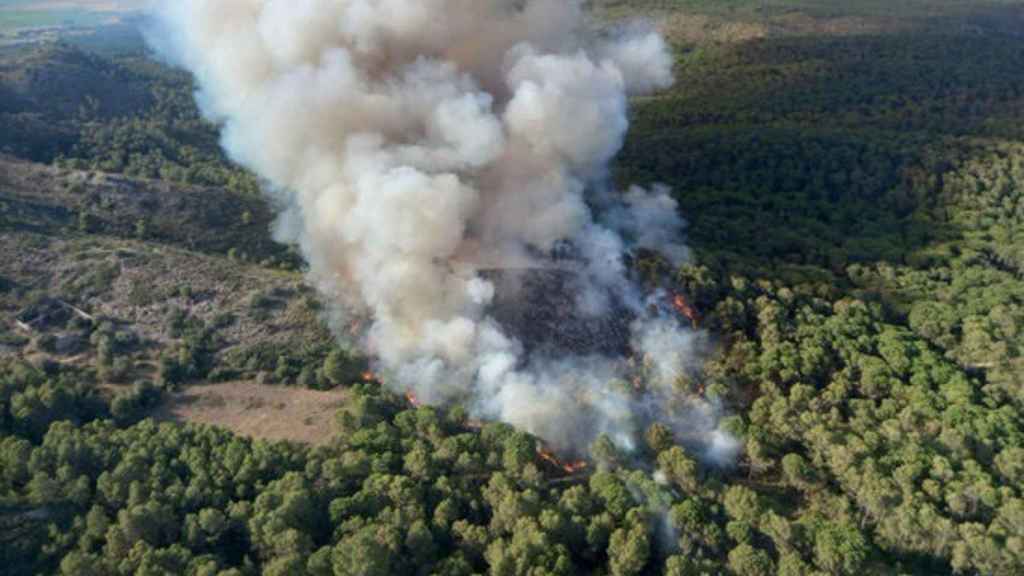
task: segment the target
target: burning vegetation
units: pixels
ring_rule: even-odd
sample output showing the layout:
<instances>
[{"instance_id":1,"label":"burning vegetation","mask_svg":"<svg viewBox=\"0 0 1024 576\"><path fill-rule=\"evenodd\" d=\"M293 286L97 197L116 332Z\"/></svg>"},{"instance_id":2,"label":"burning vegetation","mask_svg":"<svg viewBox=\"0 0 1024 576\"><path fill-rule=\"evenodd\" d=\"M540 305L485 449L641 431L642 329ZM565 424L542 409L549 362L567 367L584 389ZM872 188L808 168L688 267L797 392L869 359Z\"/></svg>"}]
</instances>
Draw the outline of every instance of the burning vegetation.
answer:
<instances>
[{"instance_id":1,"label":"burning vegetation","mask_svg":"<svg viewBox=\"0 0 1024 576\"><path fill-rule=\"evenodd\" d=\"M690 321L691 325L695 330L699 329L701 320L699 313L689 302L684 295L680 293L676 293L673 297L672 302L674 308L677 312Z\"/></svg>"},{"instance_id":2,"label":"burning vegetation","mask_svg":"<svg viewBox=\"0 0 1024 576\"><path fill-rule=\"evenodd\" d=\"M625 356L632 355L631 324L637 319L638 313L611 290L599 295L607 300L606 311L597 315L588 315L580 310L577 301L586 282L574 267L555 268L502 269L498 268L483 271L481 275L495 284L496 290L490 312L509 334L516 337L530 350ZM683 293L672 291L668 300L675 313L684 318L692 329L697 330L701 327L702 316ZM655 307L668 310L663 299Z\"/></svg>"},{"instance_id":3,"label":"burning vegetation","mask_svg":"<svg viewBox=\"0 0 1024 576\"><path fill-rule=\"evenodd\" d=\"M420 407L421 403L413 391L407 391L404 396L409 404L414 407Z\"/></svg>"},{"instance_id":4,"label":"burning vegetation","mask_svg":"<svg viewBox=\"0 0 1024 576\"><path fill-rule=\"evenodd\" d=\"M543 460L568 475L574 475L582 472L588 468L588 463L583 459L565 462L561 461L554 452L543 446L538 446L537 451L538 456Z\"/></svg>"}]
</instances>

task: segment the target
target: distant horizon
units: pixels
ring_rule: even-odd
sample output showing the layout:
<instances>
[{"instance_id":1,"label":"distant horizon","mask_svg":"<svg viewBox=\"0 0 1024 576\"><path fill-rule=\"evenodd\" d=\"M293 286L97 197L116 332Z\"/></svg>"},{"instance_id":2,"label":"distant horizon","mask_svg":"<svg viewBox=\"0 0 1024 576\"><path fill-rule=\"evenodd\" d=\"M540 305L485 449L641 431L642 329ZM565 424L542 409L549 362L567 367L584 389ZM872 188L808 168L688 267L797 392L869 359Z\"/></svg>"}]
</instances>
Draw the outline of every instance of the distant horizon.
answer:
<instances>
[{"instance_id":1,"label":"distant horizon","mask_svg":"<svg viewBox=\"0 0 1024 576\"><path fill-rule=\"evenodd\" d=\"M69 27L90 28L112 24L122 21L124 17L142 12L149 4L149 0L0 0L0 35L29 32L36 30L63 29Z\"/></svg>"},{"instance_id":2,"label":"distant horizon","mask_svg":"<svg viewBox=\"0 0 1024 576\"><path fill-rule=\"evenodd\" d=\"M0 0L0 11L51 11L77 9L99 12L123 12L140 10L150 4L149 0Z\"/></svg>"}]
</instances>

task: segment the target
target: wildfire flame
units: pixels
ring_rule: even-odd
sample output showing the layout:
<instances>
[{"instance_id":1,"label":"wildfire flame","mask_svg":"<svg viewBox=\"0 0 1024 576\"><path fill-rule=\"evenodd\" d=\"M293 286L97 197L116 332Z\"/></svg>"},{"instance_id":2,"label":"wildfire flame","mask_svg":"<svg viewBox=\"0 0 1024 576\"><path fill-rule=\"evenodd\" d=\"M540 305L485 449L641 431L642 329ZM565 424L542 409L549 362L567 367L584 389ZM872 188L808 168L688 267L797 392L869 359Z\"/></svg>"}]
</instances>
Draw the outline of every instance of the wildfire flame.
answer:
<instances>
[{"instance_id":1,"label":"wildfire flame","mask_svg":"<svg viewBox=\"0 0 1024 576\"><path fill-rule=\"evenodd\" d=\"M362 380L366 382L379 382L379 379L375 373L371 371L366 371L361 374Z\"/></svg>"},{"instance_id":2,"label":"wildfire flame","mask_svg":"<svg viewBox=\"0 0 1024 576\"><path fill-rule=\"evenodd\" d=\"M673 307L683 316L689 319L694 329L699 328L700 320L699 314L695 308L691 306L683 294L676 294L673 298Z\"/></svg>"},{"instance_id":3,"label":"wildfire flame","mask_svg":"<svg viewBox=\"0 0 1024 576\"><path fill-rule=\"evenodd\" d=\"M570 474L574 474L587 468L588 464L583 460L576 460L576 461L565 463L562 466L563 470Z\"/></svg>"},{"instance_id":4,"label":"wildfire flame","mask_svg":"<svg viewBox=\"0 0 1024 576\"><path fill-rule=\"evenodd\" d=\"M357 318L349 323L349 333L353 336L358 336L362 328L362 321Z\"/></svg>"},{"instance_id":5,"label":"wildfire flame","mask_svg":"<svg viewBox=\"0 0 1024 576\"><path fill-rule=\"evenodd\" d=\"M563 462L558 459L553 452L545 448L541 447L536 451L540 457L554 466L562 470L568 474L574 474L583 470L588 466L587 462L583 460L578 460L570 462Z\"/></svg>"},{"instance_id":6,"label":"wildfire flame","mask_svg":"<svg viewBox=\"0 0 1024 576\"><path fill-rule=\"evenodd\" d=\"M420 402L414 392L410 391L405 392L405 397L410 404L414 407L420 406Z\"/></svg>"}]
</instances>

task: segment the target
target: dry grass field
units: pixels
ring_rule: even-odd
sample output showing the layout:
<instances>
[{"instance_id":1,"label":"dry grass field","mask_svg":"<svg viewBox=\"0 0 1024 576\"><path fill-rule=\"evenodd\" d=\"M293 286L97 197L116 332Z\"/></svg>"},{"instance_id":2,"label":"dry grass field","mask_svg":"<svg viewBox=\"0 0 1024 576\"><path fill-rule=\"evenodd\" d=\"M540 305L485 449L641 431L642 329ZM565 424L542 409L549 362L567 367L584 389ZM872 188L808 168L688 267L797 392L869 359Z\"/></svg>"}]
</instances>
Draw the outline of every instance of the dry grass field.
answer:
<instances>
[{"instance_id":1,"label":"dry grass field","mask_svg":"<svg viewBox=\"0 0 1024 576\"><path fill-rule=\"evenodd\" d=\"M334 414L346 399L348 393L343 390L321 391L291 387L275 386L242 381L203 385L195 385L170 395L154 415L155 419L207 424L225 428L244 436L260 439L296 441L315 445L327 442L335 433Z\"/></svg>"}]
</instances>

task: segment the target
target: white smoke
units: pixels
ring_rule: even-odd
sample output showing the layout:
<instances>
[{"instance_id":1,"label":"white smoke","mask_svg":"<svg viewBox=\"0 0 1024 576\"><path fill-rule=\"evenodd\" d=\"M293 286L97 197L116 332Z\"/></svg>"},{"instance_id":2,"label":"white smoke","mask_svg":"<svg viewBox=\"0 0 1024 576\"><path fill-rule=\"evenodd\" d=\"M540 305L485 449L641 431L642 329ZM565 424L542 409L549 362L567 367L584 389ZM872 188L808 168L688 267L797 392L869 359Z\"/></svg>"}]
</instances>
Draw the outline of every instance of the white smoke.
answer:
<instances>
[{"instance_id":1,"label":"white smoke","mask_svg":"<svg viewBox=\"0 0 1024 576\"><path fill-rule=\"evenodd\" d=\"M634 312L633 347L653 360L659 389L695 363L691 333L645 308L622 257L632 247L656 248L677 264L689 256L678 240L683 223L667 190L633 188L619 196L606 189L607 165L620 148L627 126L627 95L648 93L672 84L672 59L661 36L640 25L601 34L590 28L577 0L166 0L157 10L159 29L150 39L159 52L196 75L201 110L223 126L223 144L232 158L266 179L271 194L284 206L277 237L299 242L308 260L311 277L332 304L339 332L354 318L370 319L357 330L360 343L377 360L388 382L429 402L464 401L481 417L499 418L538 434L559 449L578 451L598 434L607 433L622 447L630 448L638 425L636 406L645 404L625 382L626 361L593 354L534 355L489 313L496 287L480 273L489 267L550 267L554 250L571 245L579 277L575 302L580 314L593 317L609 313L614 300Z\"/></svg>"}]
</instances>

